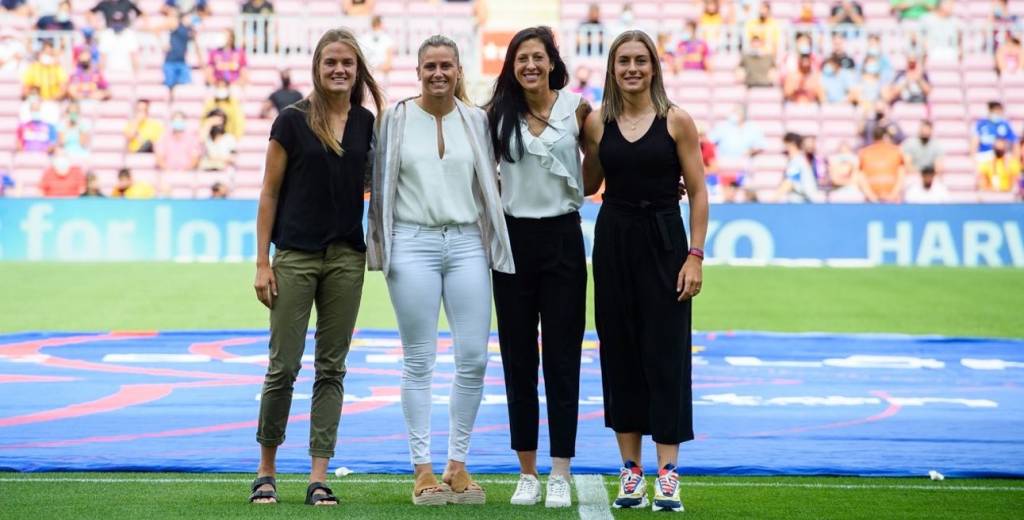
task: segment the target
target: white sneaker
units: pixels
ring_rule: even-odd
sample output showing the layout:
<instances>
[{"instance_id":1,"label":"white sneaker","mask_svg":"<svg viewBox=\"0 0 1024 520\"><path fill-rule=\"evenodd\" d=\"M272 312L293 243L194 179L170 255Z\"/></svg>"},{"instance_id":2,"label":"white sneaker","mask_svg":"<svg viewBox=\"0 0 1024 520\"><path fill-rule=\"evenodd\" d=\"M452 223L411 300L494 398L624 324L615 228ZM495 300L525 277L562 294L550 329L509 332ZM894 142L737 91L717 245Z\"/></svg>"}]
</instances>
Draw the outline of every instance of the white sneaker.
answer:
<instances>
[{"instance_id":1,"label":"white sneaker","mask_svg":"<svg viewBox=\"0 0 1024 520\"><path fill-rule=\"evenodd\" d=\"M534 505L540 502L541 498L540 489L540 482L536 476L525 474L521 474L514 493L511 499L511 504L516 505Z\"/></svg>"},{"instance_id":2,"label":"white sneaker","mask_svg":"<svg viewBox=\"0 0 1024 520\"><path fill-rule=\"evenodd\" d=\"M558 475L549 476L546 488L545 506L549 508L570 507L572 503L571 490L571 486L568 480L564 476Z\"/></svg>"}]
</instances>

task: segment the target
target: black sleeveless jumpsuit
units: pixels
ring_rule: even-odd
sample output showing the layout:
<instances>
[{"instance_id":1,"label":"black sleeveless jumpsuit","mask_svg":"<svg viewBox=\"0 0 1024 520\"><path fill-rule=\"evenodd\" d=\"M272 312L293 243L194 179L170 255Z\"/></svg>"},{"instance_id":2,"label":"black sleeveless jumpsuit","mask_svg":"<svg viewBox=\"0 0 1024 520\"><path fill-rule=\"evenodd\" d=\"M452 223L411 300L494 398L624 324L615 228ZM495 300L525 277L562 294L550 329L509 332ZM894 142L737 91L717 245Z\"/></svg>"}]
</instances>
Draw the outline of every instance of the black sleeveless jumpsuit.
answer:
<instances>
[{"instance_id":1,"label":"black sleeveless jumpsuit","mask_svg":"<svg viewBox=\"0 0 1024 520\"><path fill-rule=\"evenodd\" d=\"M668 132L667 118L656 117L647 133L632 144L624 138L616 122L606 123L599 147L599 158L605 174L606 191L596 224L593 257L596 321L599 338L606 426L620 433L639 432L662 444L677 444L693 439L691 376L691 301L677 302L676 279L689 250L679 205L678 184L682 171L676 150L676 144Z\"/></svg>"}]
</instances>

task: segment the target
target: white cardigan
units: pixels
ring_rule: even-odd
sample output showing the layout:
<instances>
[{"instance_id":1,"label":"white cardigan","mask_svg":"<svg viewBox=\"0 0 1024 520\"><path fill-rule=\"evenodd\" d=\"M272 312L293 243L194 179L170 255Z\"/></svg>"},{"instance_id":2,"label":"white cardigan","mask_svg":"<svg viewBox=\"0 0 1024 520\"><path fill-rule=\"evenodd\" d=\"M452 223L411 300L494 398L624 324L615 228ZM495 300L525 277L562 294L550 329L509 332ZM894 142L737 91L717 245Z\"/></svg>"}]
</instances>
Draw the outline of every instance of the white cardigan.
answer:
<instances>
[{"instance_id":1,"label":"white cardigan","mask_svg":"<svg viewBox=\"0 0 1024 520\"><path fill-rule=\"evenodd\" d=\"M413 102L411 97L384 111L377 130L370 201L368 216L367 258L368 270L382 270L386 276L389 272L395 204L400 164L401 135L405 125L406 103ZM456 98L455 104L464 125L474 155L476 181L473 192L481 212L479 224L481 237L490 267L499 272L514 273L514 264L497 181L497 173L486 114L482 109L470 106Z\"/></svg>"}]
</instances>

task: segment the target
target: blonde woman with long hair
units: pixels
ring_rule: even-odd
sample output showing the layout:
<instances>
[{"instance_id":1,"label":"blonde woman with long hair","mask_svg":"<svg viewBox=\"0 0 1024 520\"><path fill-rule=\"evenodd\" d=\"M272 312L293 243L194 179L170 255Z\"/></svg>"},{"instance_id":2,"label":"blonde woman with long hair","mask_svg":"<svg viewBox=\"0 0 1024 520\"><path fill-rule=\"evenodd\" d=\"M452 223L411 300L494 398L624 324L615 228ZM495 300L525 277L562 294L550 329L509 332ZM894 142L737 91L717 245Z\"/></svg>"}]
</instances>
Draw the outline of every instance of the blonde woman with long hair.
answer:
<instances>
[{"instance_id":1,"label":"blonde woman with long hair","mask_svg":"<svg viewBox=\"0 0 1024 520\"><path fill-rule=\"evenodd\" d=\"M655 43L642 31L627 31L615 39L609 50L604 97L601 110L590 114L585 124L584 192L592 194L605 182L604 200L596 223L593 256L596 325L599 336L606 426L614 430L622 459L619 491L613 505L618 508L646 507L648 499L641 461L641 436L650 435L656 444L658 467L652 510L683 511L676 468L680 443L693 439L691 384L691 302L701 289L703 249L708 223L708 202L697 130L691 117L667 99ZM691 240L688 245L679 205L679 178L684 179L689 202Z\"/></svg>"},{"instance_id":2,"label":"blonde woman with long hair","mask_svg":"<svg viewBox=\"0 0 1024 520\"><path fill-rule=\"evenodd\" d=\"M491 269L508 273L514 272L511 248L506 230L486 115L482 110L466 103L457 45L448 38L433 35L419 48L417 71L421 83L422 95L398 103L383 115L378 135L369 220L369 269L384 271L402 342L404 363L401 384L401 400L409 435L410 454L416 475L411 501L416 505L479 504L486 502L483 488L473 481L465 467L471 434L482 398L491 318ZM434 477L430 451L433 366L436 358L439 313L442 302L452 330L455 372L450 394L447 463L440 483Z\"/></svg>"},{"instance_id":3,"label":"blonde woman with long hair","mask_svg":"<svg viewBox=\"0 0 1024 520\"><path fill-rule=\"evenodd\" d=\"M277 448L284 442L294 383L300 369L312 305L316 305L315 368L310 424L309 448L312 464L305 504L321 506L333 506L339 502L325 483L329 460L334 454L343 399L345 363L360 302L367 250L362 232L363 196L372 162L374 116L363 104L369 94L379 114L385 98L369 71L355 37L349 30L333 29L323 35L315 48L312 65L313 93L281 111L271 129L257 219L257 270L254 286L257 298L270 310L269 363L262 391L257 439L262 449L258 471L249 500L255 503L278 503L275 477ZM272 242L276 249L272 264L268 253Z\"/></svg>"}]
</instances>

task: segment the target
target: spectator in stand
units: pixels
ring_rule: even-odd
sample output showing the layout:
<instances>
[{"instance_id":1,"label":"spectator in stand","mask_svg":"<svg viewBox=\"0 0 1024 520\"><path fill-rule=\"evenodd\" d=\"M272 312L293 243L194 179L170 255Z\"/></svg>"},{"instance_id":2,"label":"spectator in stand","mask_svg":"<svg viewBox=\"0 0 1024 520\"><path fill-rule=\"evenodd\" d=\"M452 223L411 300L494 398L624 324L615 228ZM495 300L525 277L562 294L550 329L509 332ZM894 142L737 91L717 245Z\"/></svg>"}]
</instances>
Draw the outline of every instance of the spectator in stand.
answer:
<instances>
[{"instance_id":1,"label":"spectator in stand","mask_svg":"<svg viewBox=\"0 0 1024 520\"><path fill-rule=\"evenodd\" d=\"M193 131L189 131L185 113L177 110L174 114L170 123L171 132L164 132L163 136L156 142L154 149L155 158L157 166L161 171L180 172L194 171L197 167L201 153L201 146L198 138Z\"/></svg>"},{"instance_id":2,"label":"spectator in stand","mask_svg":"<svg viewBox=\"0 0 1024 520\"><path fill-rule=\"evenodd\" d=\"M79 165L74 165L72 160L62 151L58 149L51 154L51 165L44 170L39 183L39 189L44 197L78 197L84 190L86 185L84 173Z\"/></svg>"},{"instance_id":3,"label":"spectator in stand","mask_svg":"<svg viewBox=\"0 0 1024 520\"><path fill-rule=\"evenodd\" d=\"M248 48L257 50L262 42L262 51L266 53L270 51L270 38L277 35L270 35L271 27L269 19L274 14L275 9L272 3L268 0L246 0L241 9L241 13L245 15L258 16L264 18L262 22L254 20L247 29L248 34L253 38L250 41L242 43Z\"/></svg>"},{"instance_id":4,"label":"spectator in stand","mask_svg":"<svg viewBox=\"0 0 1024 520\"><path fill-rule=\"evenodd\" d=\"M91 124L82 118L79 103L72 101L67 107L64 119L59 130L59 136L61 147L68 156L74 159L80 159L88 156L91 139Z\"/></svg>"},{"instance_id":5,"label":"spectator in stand","mask_svg":"<svg viewBox=\"0 0 1024 520\"><path fill-rule=\"evenodd\" d=\"M722 27L726 22L721 11L720 0L703 0L703 10L699 22L698 27L700 35L712 46L717 46Z\"/></svg>"},{"instance_id":6,"label":"spectator in stand","mask_svg":"<svg viewBox=\"0 0 1024 520\"><path fill-rule=\"evenodd\" d=\"M70 2L67 0L62 0L58 5L58 9L54 15L41 17L37 22L36 29L43 31L72 31L75 27L72 18L72 11Z\"/></svg>"},{"instance_id":7,"label":"spectator in stand","mask_svg":"<svg viewBox=\"0 0 1024 520\"><path fill-rule=\"evenodd\" d=\"M801 149L811 167L816 182L819 187L826 187L830 184L828 178L827 165L825 159L817 153L817 140L815 136L811 135L804 135L801 140Z\"/></svg>"},{"instance_id":8,"label":"spectator in stand","mask_svg":"<svg viewBox=\"0 0 1024 520\"><path fill-rule=\"evenodd\" d=\"M10 27L0 27L0 73L13 75L19 72L22 60L28 53L25 36L19 32Z\"/></svg>"},{"instance_id":9,"label":"spectator in stand","mask_svg":"<svg viewBox=\"0 0 1024 520\"><path fill-rule=\"evenodd\" d=\"M906 164L910 174L918 174L929 168L938 172L942 171L941 159L944 153L940 144L932 138L933 126L930 121L922 121L919 127L918 136L904 140L901 147L906 156Z\"/></svg>"},{"instance_id":10,"label":"spectator in stand","mask_svg":"<svg viewBox=\"0 0 1024 520\"><path fill-rule=\"evenodd\" d=\"M883 100L883 86L878 59L872 55L868 55L865 59L863 71L859 81L850 88L850 97L852 102L866 112L877 103Z\"/></svg>"},{"instance_id":11,"label":"spectator in stand","mask_svg":"<svg viewBox=\"0 0 1024 520\"><path fill-rule=\"evenodd\" d=\"M833 56L826 61L822 68L822 74L821 81L825 102L833 104L846 103L850 101L851 97L850 93L852 84L851 76L842 72L839 61Z\"/></svg>"},{"instance_id":12,"label":"spectator in stand","mask_svg":"<svg viewBox=\"0 0 1024 520\"><path fill-rule=\"evenodd\" d=\"M110 76L115 72L134 73L139 70L139 43L137 33L132 27L136 18L144 18L144 14L132 0L102 0L90 10L92 21L92 26L97 28L101 27L97 18L102 14L106 29L99 33L97 40L100 57L101 69L105 75Z\"/></svg>"},{"instance_id":13,"label":"spectator in stand","mask_svg":"<svg viewBox=\"0 0 1024 520\"><path fill-rule=\"evenodd\" d=\"M226 133L225 128L219 124L210 128L205 140L204 147L204 154L199 164L200 169L210 171L219 171L231 168L234 163L234 157L236 141L232 135Z\"/></svg>"},{"instance_id":14,"label":"spectator in stand","mask_svg":"<svg viewBox=\"0 0 1024 520\"><path fill-rule=\"evenodd\" d=\"M1024 74L1024 51L1022 51L1020 33L1016 32L1008 32L1005 41L997 48L995 56L997 73L1002 77Z\"/></svg>"},{"instance_id":15,"label":"spectator in stand","mask_svg":"<svg viewBox=\"0 0 1024 520\"><path fill-rule=\"evenodd\" d=\"M100 0L90 11L91 25L95 28L104 27L108 29L125 30L130 28L136 18L145 16L135 3L130 0ZM103 15L104 25L99 25L99 15Z\"/></svg>"},{"instance_id":16,"label":"spectator in stand","mask_svg":"<svg viewBox=\"0 0 1024 520\"><path fill-rule=\"evenodd\" d=\"M891 103L899 102L914 103L927 103L927 97L932 88L928 75L916 56L911 55L907 57L906 69L897 74L892 85L888 89L887 99Z\"/></svg>"},{"instance_id":17,"label":"spectator in stand","mask_svg":"<svg viewBox=\"0 0 1024 520\"><path fill-rule=\"evenodd\" d=\"M224 123L226 131L237 139L241 139L244 132L244 114L240 105L237 99L233 94L227 83L223 80L218 80L212 97L207 100L203 109L203 113L209 115L212 111L217 110L221 112L225 119Z\"/></svg>"},{"instance_id":18,"label":"spectator in stand","mask_svg":"<svg viewBox=\"0 0 1024 520\"><path fill-rule=\"evenodd\" d=\"M17 16L28 17L31 15L31 7L26 0L0 0L0 7L2 10ZM0 195L2 195L3 187L0 185Z\"/></svg>"},{"instance_id":19,"label":"spectator in stand","mask_svg":"<svg viewBox=\"0 0 1024 520\"><path fill-rule=\"evenodd\" d=\"M127 141L127 152L132 153L152 153L154 144L163 136L164 128L162 123L149 115L150 102L146 99L141 99L136 102L134 117L125 126L124 135Z\"/></svg>"},{"instance_id":20,"label":"spectator in stand","mask_svg":"<svg viewBox=\"0 0 1024 520\"><path fill-rule=\"evenodd\" d=\"M99 198L105 197L100 189L99 182L96 174L90 171L85 174L85 188L79 197L86 198L94 197Z\"/></svg>"},{"instance_id":21,"label":"spectator in stand","mask_svg":"<svg viewBox=\"0 0 1024 520\"><path fill-rule=\"evenodd\" d=\"M86 27L81 30L83 40L74 46L72 54L74 60L79 60L82 54L87 54L95 67L101 64L101 55L99 49L98 43L95 37L95 30L91 27Z\"/></svg>"},{"instance_id":22,"label":"spectator in stand","mask_svg":"<svg viewBox=\"0 0 1024 520\"><path fill-rule=\"evenodd\" d=\"M107 81L87 52L78 53L77 68L70 78L68 86L68 96L71 100L80 101L101 101L110 99L111 95Z\"/></svg>"},{"instance_id":23,"label":"spectator in stand","mask_svg":"<svg viewBox=\"0 0 1024 520\"><path fill-rule=\"evenodd\" d=\"M392 63L395 45L393 40L389 34L384 30L382 20L380 16L374 15L371 20L371 30L359 39L359 43L368 64L372 72L386 74L392 70Z\"/></svg>"},{"instance_id":24,"label":"spectator in stand","mask_svg":"<svg viewBox=\"0 0 1024 520\"><path fill-rule=\"evenodd\" d=\"M199 25L205 18L211 14L207 0L166 0L160 10L163 15L169 17L176 22L178 14L183 14L188 15L192 26ZM241 11L245 13L245 5Z\"/></svg>"},{"instance_id":25,"label":"spectator in stand","mask_svg":"<svg viewBox=\"0 0 1024 520\"><path fill-rule=\"evenodd\" d=\"M794 20L794 24L801 25L814 25L818 24L818 20L814 13L814 2L810 0L802 0L797 16Z\"/></svg>"},{"instance_id":26,"label":"spectator in stand","mask_svg":"<svg viewBox=\"0 0 1024 520\"><path fill-rule=\"evenodd\" d=\"M925 36L924 40L929 58L952 62L958 62L962 54L961 41L961 33L965 26L961 20L953 13L954 3L950 0L941 0L935 10L922 17L922 25Z\"/></svg>"},{"instance_id":27,"label":"spectator in stand","mask_svg":"<svg viewBox=\"0 0 1024 520\"><path fill-rule=\"evenodd\" d=\"M195 31L192 24L193 15L182 13L176 15L177 21L175 28L169 31L168 44L166 48L165 60L163 65L164 85L169 89L169 102L174 103L174 90L177 85L186 85L192 83L191 69L187 61L187 53L190 42L195 42Z\"/></svg>"},{"instance_id":28,"label":"spectator in stand","mask_svg":"<svg viewBox=\"0 0 1024 520\"><path fill-rule=\"evenodd\" d=\"M987 118L976 120L971 139L970 147L976 154L976 160L980 163L992 157L994 144L999 139L1004 139L1010 142L1016 142L1018 137L1009 121L1005 118L1003 104L996 100L988 102L989 114Z\"/></svg>"},{"instance_id":29,"label":"spectator in stand","mask_svg":"<svg viewBox=\"0 0 1024 520\"><path fill-rule=\"evenodd\" d=\"M726 158L734 160L747 160L762 152L765 148L764 133L757 123L746 120L746 107L742 104L738 104L733 110L728 119L717 124L713 129L710 135L710 140L717 146L717 153L720 158Z\"/></svg>"},{"instance_id":30,"label":"spectator in stand","mask_svg":"<svg viewBox=\"0 0 1024 520\"><path fill-rule=\"evenodd\" d=\"M60 58L52 40L43 39L41 50L36 53L35 60L27 67L22 75L22 98L27 97L29 92L34 88L38 89L41 101L58 101L64 99L67 87L68 75L60 62Z\"/></svg>"},{"instance_id":31,"label":"spectator in stand","mask_svg":"<svg viewBox=\"0 0 1024 520\"><path fill-rule=\"evenodd\" d=\"M825 98L821 74L813 68L810 55L800 55L798 70L786 76L783 87L784 100L789 103L821 103Z\"/></svg>"},{"instance_id":32,"label":"spectator in stand","mask_svg":"<svg viewBox=\"0 0 1024 520\"><path fill-rule=\"evenodd\" d=\"M697 25L695 21L691 20L687 20L674 51L675 63L673 68L675 71L686 70L708 70L708 66L709 48L706 42L698 37L697 32Z\"/></svg>"},{"instance_id":33,"label":"spectator in stand","mask_svg":"<svg viewBox=\"0 0 1024 520\"><path fill-rule=\"evenodd\" d=\"M797 134L790 132L784 136L783 141L788 159L783 178L774 195L773 200L780 202L819 202L821 198L816 179L812 168L802 147L802 137Z\"/></svg>"},{"instance_id":34,"label":"spectator in stand","mask_svg":"<svg viewBox=\"0 0 1024 520\"><path fill-rule=\"evenodd\" d=\"M39 100L30 103L28 117L20 123L16 131L16 151L39 152L49 153L57 147L59 136L56 126L42 119L41 104Z\"/></svg>"},{"instance_id":35,"label":"spectator in stand","mask_svg":"<svg viewBox=\"0 0 1024 520\"><path fill-rule=\"evenodd\" d=\"M916 24L927 14L937 6L939 0L891 0L891 7L894 15L896 15L901 22L908 22Z\"/></svg>"},{"instance_id":36,"label":"spectator in stand","mask_svg":"<svg viewBox=\"0 0 1024 520\"><path fill-rule=\"evenodd\" d=\"M744 27L744 42L751 42L756 35L763 41L765 53L773 57L777 55L781 40L781 33L779 25L775 18L771 17L771 6L769 1L762 1L758 10L758 16L747 21Z\"/></svg>"},{"instance_id":37,"label":"spectator in stand","mask_svg":"<svg viewBox=\"0 0 1024 520\"><path fill-rule=\"evenodd\" d=\"M842 0L834 3L831 9L831 15L828 21L830 25L851 25L861 27L864 23L864 18L862 6L857 2L846 0Z\"/></svg>"},{"instance_id":38,"label":"spectator in stand","mask_svg":"<svg viewBox=\"0 0 1024 520\"><path fill-rule=\"evenodd\" d=\"M828 58L836 59L842 72L855 77L858 66L856 60L846 50L846 37L841 33L837 32L832 35L832 51Z\"/></svg>"},{"instance_id":39,"label":"spectator in stand","mask_svg":"<svg viewBox=\"0 0 1024 520\"><path fill-rule=\"evenodd\" d=\"M342 12L347 16L367 17L374 14L376 0L342 0Z\"/></svg>"},{"instance_id":40,"label":"spectator in stand","mask_svg":"<svg viewBox=\"0 0 1024 520\"><path fill-rule=\"evenodd\" d=\"M576 51L578 55L593 57L601 57L604 53L604 37L605 27L601 20L600 7L598 3L592 3L589 7L587 17L579 26L577 32L577 42Z\"/></svg>"},{"instance_id":41,"label":"spectator in stand","mask_svg":"<svg viewBox=\"0 0 1024 520\"><path fill-rule=\"evenodd\" d=\"M1011 142L1004 138L999 138L993 143L992 156L978 164L978 185L980 190L991 192L1011 192L1017 190L1020 179L1022 166L1020 159L1011 153Z\"/></svg>"},{"instance_id":42,"label":"spectator in stand","mask_svg":"<svg viewBox=\"0 0 1024 520\"><path fill-rule=\"evenodd\" d=\"M882 45L880 36L877 34L868 35L867 47L864 60L862 63L862 73L867 73L868 59L872 57L877 65L877 74L884 83L888 83L894 75L894 71L890 60Z\"/></svg>"},{"instance_id":43,"label":"spectator in stand","mask_svg":"<svg viewBox=\"0 0 1024 520\"><path fill-rule=\"evenodd\" d=\"M135 181L132 176L131 170L127 168L123 168L118 171L117 178L117 184L111 193L111 197L130 199L150 199L155 197L156 191L152 185L143 181Z\"/></svg>"},{"instance_id":44,"label":"spectator in stand","mask_svg":"<svg viewBox=\"0 0 1024 520\"><path fill-rule=\"evenodd\" d=\"M290 73L287 69L283 69L279 72L280 76L281 86L276 90L265 100L261 109L261 118L265 119L282 111L288 106L299 101L303 98L302 94L291 87Z\"/></svg>"},{"instance_id":45,"label":"spectator in stand","mask_svg":"<svg viewBox=\"0 0 1024 520\"><path fill-rule=\"evenodd\" d=\"M211 199L227 199L229 194L229 189L224 183L220 182L215 182L211 187Z\"/></svg>"},{"instance_id":46,"label":"spectator in stand","mask_svg":"<svg viewBox=\"0 0 1024 520\"><path fill-rule=\"evenodd\" d=\"M209 52L206 71L207 85L217 85L220 81L230 85L245 85L248 79L247 60L244 50L236 46L233 28L224 30L224 44L220 47Z\"/></svg>"},{"instance_id":47,"label":"spectator in stand","mask_svg":"<svg viewBox=\"0 0 1024 520\"><path fill-rule=\"evenodd\" d=\"M858 158L847 141L842 141L839 145L836 153L831 154L828 158L827 164L829 185L833 192L839 192L840 190L855 191L859 193L859 188L855 182L855 174L858 163Z\"/></svg>"},{"instance_id":48,"label":"spectator in stand","mask_svg":"<svg viewBox=\"0 0 1024 520\"><path fill-rule=\"evenodd\" d=\"M59 103L54 101L42 101L38 87L34 87L29 90L28 95L19 108L19 122L25 122L37 118L42 121L49 123L55 126L59 125L62 115L61 109Z\"/></svg>"},{"instance_id":49,"label":"spectator in stand","mask_svg":"<svg viewBox=\"0 0 1024 520\"><path fill-rule=\"evenodd\" d=\"M873 135L874 143L863 148L859 153L859 161L857 175L858 183L868 202L884 202L897 203L901 201L905 175L905 168L903 154L899 147L891 142L889 136L883 127L875 127Z\"/></svg>"},{"instance_id":50,"label":"spectator in stand","mask_svg":"<svg viewBox=\"0 0 1024 520\"><path fill-rule=\"evenodd\" d=\"M716 149L715 145L707 136L706 126L702 123L697 124L699 145L706 174L713 175L717 173L718 168L716 156Z\"/></svg>"},{"instance_id":51,"label":"spectator in stand","mask_svg":"<svg viewBox=\"0 0 1024 520\"><path fill-rule=\"evenodd\" d=\"M805 32L801 32L796 35L794 45L787 51L783 60L783 74L786 75L798 71L800 56L811 56L811 66L816 70L820 69L823 60L819 54L814 52L812 41L810 34Z\"/></svg>"},{"instance_id":52,"label":"spectator in stand","mask_svg":"<svg viewBox=\"0 0 1024 520\"><path fill-rule=\"evenodd\" d=\"M55 18L59 8L60 0L27 0L28 14L30 19L35 21L33 25L38 26L40 22Z\"/></svg>"},{"instance_id":53,"label":"spectator in stand","mask_svg":"<svg viewBox=\"0 0 1024 520\"><path fill-rule=\"evenodd\" d=\"M948 190L944 184L936 178L936 172L934 168L930 167L924 167L920 173L920 181L912 184L907 190L904 201L908 203L923 204L929 204L946 203L950 201L950 195Z\"/></svg>"},{"instance_id":54,"label":"spectator in stand","mask_svg":"<svg viewBox=\"0 0 1024 520\"><path fill-rule=\"evenodd\" d=\"M760 37L756 36L751 39L747 50L742 56L736 72L737 80L744 83L748 88L769 87L776 87L777 81L776 58L765 50Z\"/></svg>"},{"instance_id":55,"label":"spectator in stand","mask_svg":"<svg viewBox=\"0 0 1024 520\"><path fill-rule=\"evenodd\" d=\"M890 109L888 104L882 101L879 101L874 104L875 109L873 113L868 114L861 122L860 129L860 133L862 137L862 146L867 146L875 141L874 134L875 128L882 128L888 137L890 142L901 145L905 138L905 134L897 122L890 117Z\"/></svg>"},{"instance_id":56,"label":"spectator in stand","mask_svg":"<svg viewBox=\"0 0 1024 520\"><path fill-rule=\"evenodd\" d=\"M570 87L571 92L579 94L592 105L600 104L603 97L603 88L589 84L592 75L592 71L588 65L580 65L575 69L574 80Z\"/></svg>"}]
</instances>

